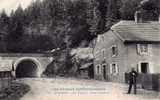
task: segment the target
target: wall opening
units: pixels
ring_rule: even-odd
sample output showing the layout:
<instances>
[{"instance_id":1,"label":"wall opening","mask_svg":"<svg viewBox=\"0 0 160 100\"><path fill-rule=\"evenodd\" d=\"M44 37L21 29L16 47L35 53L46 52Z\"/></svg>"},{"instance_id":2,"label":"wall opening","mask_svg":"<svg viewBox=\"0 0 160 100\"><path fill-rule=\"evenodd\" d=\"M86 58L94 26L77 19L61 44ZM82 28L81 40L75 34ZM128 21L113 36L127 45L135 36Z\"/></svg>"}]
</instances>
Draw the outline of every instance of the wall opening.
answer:
<instances>
[{"instance_id":1,"label":"wall opening","mask_svg":"<svg viewBox=\"0 0 160 100\"><path fill-rule=\"evenodd\" d=\"M104 80L108 79L106 77L106 65L103 65L103 76Z\"/></svg>"},{"instance_id":2,"label":"wall opening","mask_svg":"<svg viewBox=\"0 0 160 100\"><path fill-rule=\"evenodd\" d=\"M25 78L29 77L32 78L37 77L37 71L38 73L37 68L38 70L37 65L34 61L30 60L23 60L17 65L16 72L16 77L19 78Z\"/></svg>"},{"instance_id":3,"label":"wall opening","mask_svg":"<svg viewBox=\"0 0 160 100\"><path fill-rule=\"evenodd\" d=\"M148 72L149 64L147 63L141 63L141 72L144 73L148 73L149 71Z\"/></svg>"},{"instance_id":4,"label":"wall opening","mask_svg":"<svg viewBox=\"0 0 160 100\"><path fill-rule=\"evenodd\" d=\"M89 67L88 74L89 77L93 79L94 77L94 68L92 63Z\"/></svg>"}]
</instances>

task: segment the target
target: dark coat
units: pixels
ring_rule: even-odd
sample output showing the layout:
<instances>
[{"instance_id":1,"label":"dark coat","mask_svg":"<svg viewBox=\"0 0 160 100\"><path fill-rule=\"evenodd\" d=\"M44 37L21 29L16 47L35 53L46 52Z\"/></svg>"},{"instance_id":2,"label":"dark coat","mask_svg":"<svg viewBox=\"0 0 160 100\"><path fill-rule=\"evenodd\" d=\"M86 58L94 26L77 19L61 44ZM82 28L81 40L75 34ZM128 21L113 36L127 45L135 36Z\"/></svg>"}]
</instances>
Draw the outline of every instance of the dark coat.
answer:
<instances>
[{"instance_id":1,"label":"dark coat","mask_svg":"<svg viewBox=\"0 0 160 100\"><path fill-rule=\"evenodd\" d=\"M136 84L136 79L138 75L139 74L135 71L131 71L129 74L129 83L132 84Z\"/></svg>"}]
</instances>

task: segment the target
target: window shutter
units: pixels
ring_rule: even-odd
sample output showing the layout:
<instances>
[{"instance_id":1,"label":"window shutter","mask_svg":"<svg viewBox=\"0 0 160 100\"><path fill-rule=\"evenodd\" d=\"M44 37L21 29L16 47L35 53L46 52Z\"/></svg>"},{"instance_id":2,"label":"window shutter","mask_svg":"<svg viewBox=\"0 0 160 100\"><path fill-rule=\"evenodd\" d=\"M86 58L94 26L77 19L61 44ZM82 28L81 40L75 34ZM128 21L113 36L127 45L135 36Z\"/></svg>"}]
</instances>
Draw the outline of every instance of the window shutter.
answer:
<instances>
[{"instance_id":1,"label":"window shutter","mask_svg":"<svg viewBox=\"0 0 160 100\"><path fill-rule=\"evenodd\" d=\"M140 44L137 44L137 54L140 54Z\"/></svg>"},{"instance_id":2,"label":"window shutter","mask_svg":"<svg viewBox=\"0 0 160 100\"><path fill-rule=\"evenodd\" d=\"M102 68L100 64L99 66L99 74L101 74L101 68Z\"/></svg>"},{"instance_id":3,"label":"window shutter","mask_svg":"<svg viewBox=\"0 0 160 100\"><path fill-rule=\"evenodd\" d=\"M154 68L152 62L150 62L149 65L149 71L150 73L154 73Z\"/></svg>"},{"instance_id":4,"label":"window shutter","mask_svg":"<svg viewBox=\"0 0 160 100\"><path fill-rule=\"evenodd\" d=\"M112 64L110 64L110 74L112 74Z\"/></svg>"},{"instance_id":5,"label":"window shutter","mask_svg":"<svg viewBox=\"0 0 160 100\"><path fill-rule=\"evenodd\" d=\"M136 69L138 73L140 73L139 64L137 64L137 68Z\"/></svg>"},{"instance_id":6,"label":"window shutter","mask_svg":"<svg viewBox=\"0 0 160 100\"><path fill-rule=\"evenodd\" d=\"M116 46L116 56L118 56L118 46Z\"/></svg>"},{"instance_id":7,"label":"window shutter","mask_svg":"<svg viewBox=\"0 0 160 100\"><path fill-rule=\"evenodd\" d=\"M141 63L140 62L136 65L138 65L138 72L141 73L142 72L141 69Z\"/></svg>"},{"instance_id":8,"label":"window shutter","mask_svg":"<svg viewBox=\"0 0 160 100\"><path fill-rule=\"evenodd\" d=\"M95 69L96 73L97 75L98 73L98 64Z\"/></svg>"},{"instance_id":9,"label":"window shutter","mask_svg":"<svg viewBox=\"0 0 160 100\"><path fill-rule=\"evenodd\" d=\"M119 72L119 69L117 63L116 65L116 74L120 73Z\"/></svg>"}]
</instances>

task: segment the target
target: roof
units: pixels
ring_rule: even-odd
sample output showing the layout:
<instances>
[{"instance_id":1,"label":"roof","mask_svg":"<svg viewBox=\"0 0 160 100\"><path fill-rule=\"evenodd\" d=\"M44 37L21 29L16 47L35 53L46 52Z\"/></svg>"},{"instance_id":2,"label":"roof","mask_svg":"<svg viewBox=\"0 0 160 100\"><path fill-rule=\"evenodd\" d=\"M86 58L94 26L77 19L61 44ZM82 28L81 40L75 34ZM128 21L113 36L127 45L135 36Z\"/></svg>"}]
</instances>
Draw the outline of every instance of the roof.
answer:
<instances>
[{"instance_id":1,"label":"roof","mask_svg":"<svg viewBox=\"0 0 160 100\"><path fill-rule=\"evenodd\" d=\"M71 54L71 55L75 55L75 57L82 59L87 59L85 58L91 59L95 58L93 56L92 50L93 52L93 48L87 47L89 48L80 48L72 49Z\"/></svg>"},{"instance_id":2,"label":"roof","mask_svg":"<svg viewBox=\"0 0 160 100\"><path fill-rule=\"evenodd\" d=\"M152 21L145 23L137 23L133 21L120 21L120 22L116 24L111 27L111 30L119 36L120 38L126 42L160 42L160 24L157 20L157 23L156 21Z\"/></svg>"},{"instance_id":3,"label":"roof","mask_svg":"<svg viewBox=\"0 0 160 100\"><path fill-rule=\"evenodd\" d=\"M82 69L86 69L90 67L93 63L88 63L83 65L79 68Z\"/></svg>"}]
</instances>

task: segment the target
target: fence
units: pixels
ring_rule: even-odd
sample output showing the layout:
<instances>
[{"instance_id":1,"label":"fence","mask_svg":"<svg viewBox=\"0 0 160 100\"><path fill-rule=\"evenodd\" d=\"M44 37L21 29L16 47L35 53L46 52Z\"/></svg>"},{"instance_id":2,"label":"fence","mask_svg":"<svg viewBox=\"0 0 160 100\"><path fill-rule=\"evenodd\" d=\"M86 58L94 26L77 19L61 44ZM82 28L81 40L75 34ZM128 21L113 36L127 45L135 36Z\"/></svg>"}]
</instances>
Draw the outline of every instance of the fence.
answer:
<instances>
[{"instance_id":1,"label":"fence","mask_svg":"<svg viewBox=\"0 0 160 100\"><path fill-rule=\"evenodd\" d=\"M137 84L140 84L143 89L151 90L160 91L160 74L138 74L137 80ZM127 73L125 73L125 83L128 83L129 79L129 74Z\"/></svg>"}]
</instances>

